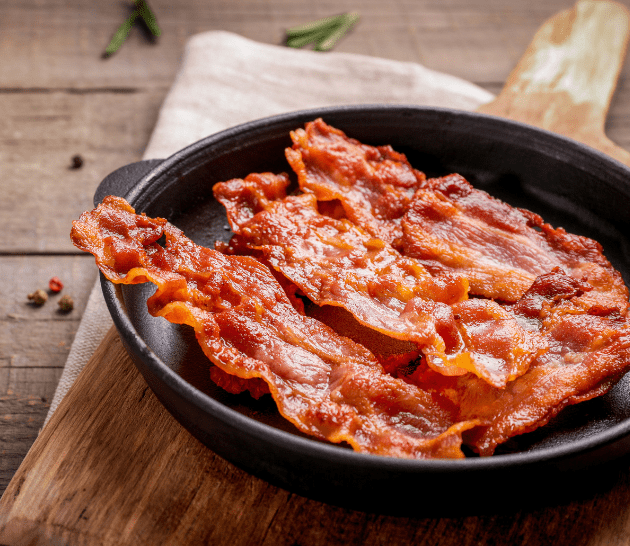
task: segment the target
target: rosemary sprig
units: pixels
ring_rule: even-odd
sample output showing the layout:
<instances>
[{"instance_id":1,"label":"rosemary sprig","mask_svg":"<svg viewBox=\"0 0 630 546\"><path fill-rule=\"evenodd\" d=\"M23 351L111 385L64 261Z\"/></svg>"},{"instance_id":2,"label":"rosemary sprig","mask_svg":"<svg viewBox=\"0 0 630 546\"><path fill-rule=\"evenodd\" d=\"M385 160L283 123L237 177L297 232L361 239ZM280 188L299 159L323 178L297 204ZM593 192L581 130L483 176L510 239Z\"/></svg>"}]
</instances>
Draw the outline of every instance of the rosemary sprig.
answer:
<instances>
[{"instance_id":1,"label":"rosemary sprig","mask_svg":"<svg viewBox=\"0 0 630 546\"><path fill-rule=\"evenodd\" d=\"M161 35L161 30L158 25L155 17L146 0L134 0L135 8L127 20L118 28L104 52L103 56L108 57L114 54L122 45L128 36L131 29L139 16L153 36L157 37Z\"/></svg>"},{"instance_id":2,"label":"rosemary sprig","mask_svg":"<svg viewBox=\"0 0 630 546\"><path fill-rule=\"evenodd\" d=\"M353 25L358 21L360 15L356 12L350 12L339 15L328 17L290 28L286 32L287 36L286 45L295 48L300 48L310 43L314 43L314 49L318 51L326 51L332 49L339 39L348 32Z\"/></svg>"},{"instance_id":3,"label":"rosemary sprig","mask_svg":"<svg viewBox=\"0 0 630 546\"><path fill-rule=\"evenodd\" d=\"M329 35L329 31L326 27L326 29L314 32L306 33L301 35L293 36L288 37L286 43L287 46L295 48L300 48L307 45L311 43L316 43L321 40L325 39Z\"/></svg>"},{"instance_id":4,"label":"rosemary sprig","mask_svg":"<svg viewBox=\"0 0 630 546\"><path fill-rule=\"evenodd\" d=\"M126 39L136 19L139 15L139 13L136 9L127 20L118 28L104 52L104 57L109 57L119 49Z\"/></svg>"},{"instance_id":5,"label":"rosemary sprig","mask_svg":"<svg viewBox=\"0 0 630 546\"><path fill-rule=\"evenodd\" d=\"M359 15L355 12L347 13L344 18L336 28L331 30L331 32L325 37L317 41L314 49L320 51L326 51L332 49L339 39L345 35L359 19Z\"/></svg>"},{"instance_id":6,"label":"rosemary sprig","mask_svg":"<svg viewBox=\"0 0 630 546\"><path fill-rule=\"evenodd\" d=\"M151 10L146 0L135 0L136 7L136 11L139 11L144 23L152 34L156 37L160 36L161 30L158 25L155 16Z\"/></svg>"},{"instance_id":7,"label":"rosemary sprig","mask_svg":"<svg viewBox=\"0 0 630 546\"><path fill-rule=\"evenodd\" d=\"M292 37L311 33L328 27L337 25L340 20L345 17L345 14L328 17L290 28L286 30L287 36Z\"/></svg>"}]
</instances>

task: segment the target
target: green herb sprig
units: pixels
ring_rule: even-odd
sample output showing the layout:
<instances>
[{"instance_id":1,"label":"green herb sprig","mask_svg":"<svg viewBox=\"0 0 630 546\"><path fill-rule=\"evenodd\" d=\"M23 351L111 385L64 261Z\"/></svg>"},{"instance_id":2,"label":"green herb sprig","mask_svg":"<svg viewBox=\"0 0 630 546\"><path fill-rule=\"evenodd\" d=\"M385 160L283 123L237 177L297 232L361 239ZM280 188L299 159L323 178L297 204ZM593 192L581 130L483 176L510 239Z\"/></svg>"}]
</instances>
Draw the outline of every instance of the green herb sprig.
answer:
<instances>
[{"instance_id":1,"label":"green herb sprig","mask_svg":"<svg viewBox=\"0 0 630 546\"><path fill-rule=\"evenodd\" d=\"M359 19L359 14L356 12L350 12L339 15L328 17L290 28L286 30L287 37L286 44L288 47L299 48L309 44L314 43L314 50L319 51L326 51L332 49L339 39L345 35Z\"/></svg>"},{"instance_id":2,"label":"green herb sprig","mask_svg":"<svg viewBox=\"0 0 630 546\"><path fill-rule=\"evenodd\" d=\"M104 52L103 56L108 57L114 54L122 45L128 36L131 29L139 17L153 36L157 37L161 35L161 30L158 25L156 18L149 6L146 0L134 0L135 8L129 17L116 31Z\"/></svg>"}]
</instances>

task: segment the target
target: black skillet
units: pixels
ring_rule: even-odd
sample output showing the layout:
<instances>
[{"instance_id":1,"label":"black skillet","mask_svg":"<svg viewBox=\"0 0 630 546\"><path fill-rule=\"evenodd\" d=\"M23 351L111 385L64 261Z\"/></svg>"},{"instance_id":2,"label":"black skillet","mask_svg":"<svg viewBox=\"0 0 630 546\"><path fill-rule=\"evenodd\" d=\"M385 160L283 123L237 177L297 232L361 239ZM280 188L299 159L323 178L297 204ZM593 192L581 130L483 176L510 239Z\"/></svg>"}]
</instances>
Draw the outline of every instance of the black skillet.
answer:
<instances>
[{"instance_id":1,"label":"black skillet","mask_svg":"<svg viewBox=\"0 0 630 546\"><path fill-rule=\"evenodd\" d=\"M118 330L137 367L163 404L190 432L219 455L260 478L304 496L349 508L392 514L447 515L511 509L532 501L535 505L563 502L610 486L630 449L630 374L604 397L567 408L547 426L509 441L494 457L420 461L371 456L307 438L279 417L271 400L254 401L247 395L229 395L214 386L208 377L206 361L189 328L172 325L147 314L146 300L153 291L152 284L120 288L101 278L105 299ZM480 114L433 108L365 105L301 111L244 124L203 139L164 160L143 161L115 171L102 182L95 195L96 204L109 194L124 196L139 212L167 218L198 243L212 247L215 240L227 240L231 235L221 206L212 198L213 183L262 171L289 171L282 151L290 144L289 131L318 116L366 144L389 144L407 155L412 165L431 176L459 172L477 187L516 206L532 209L553 225L599 240L612 264L621 271L627 284L630 279L629 225L630 195L630 168L582 144L530 126Z\"/></svg>"}]
</instances>

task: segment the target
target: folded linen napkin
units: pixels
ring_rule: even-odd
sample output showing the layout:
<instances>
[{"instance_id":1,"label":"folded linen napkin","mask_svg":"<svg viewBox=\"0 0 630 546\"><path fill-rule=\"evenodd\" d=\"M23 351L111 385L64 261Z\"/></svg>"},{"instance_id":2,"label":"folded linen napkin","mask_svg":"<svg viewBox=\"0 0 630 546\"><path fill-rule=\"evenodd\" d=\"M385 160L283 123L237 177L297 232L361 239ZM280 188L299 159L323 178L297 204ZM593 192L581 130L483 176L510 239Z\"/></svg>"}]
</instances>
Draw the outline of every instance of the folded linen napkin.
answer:
<instances>
[{"instance_id":1,"label":"folded linen napkin","mask_svg":"<svg viewBox=\"0 0 630 546\"><path fill-rule=\"evenodd\" d=\"M267 116L303 109L346 104L408 104L473 110L494 98L492 94L462 79L434 71L414 63L400 62L354 54L289 49L285 47L258 43L228 32L212 31L193 36L187 44L181 68L163 104L155 127L144 155L144 159L165 158L182 148L206 136L235 125ZM47 421L111 327L112 323L97 281L90 296L47 417Z\"/></svg>"}]
</instances>

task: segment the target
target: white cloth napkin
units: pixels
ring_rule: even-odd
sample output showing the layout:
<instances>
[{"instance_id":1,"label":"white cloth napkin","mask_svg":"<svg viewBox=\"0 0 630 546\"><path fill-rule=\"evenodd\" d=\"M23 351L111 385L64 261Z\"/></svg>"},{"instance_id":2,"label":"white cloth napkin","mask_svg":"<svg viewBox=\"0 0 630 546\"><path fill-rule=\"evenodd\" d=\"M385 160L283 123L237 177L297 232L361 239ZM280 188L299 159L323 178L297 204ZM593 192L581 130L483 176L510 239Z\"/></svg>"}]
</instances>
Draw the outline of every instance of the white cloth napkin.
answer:
<instances>
[{"instance_id":1,"label":"white cloth napkin","mask_svg":"<svg viewBox=\"0 0 630 546\"><path fill-rule=\"evenodd\" d=\"M165 158L182 148L206 136L241 123L268 116L302 109L347 104L409 104L473 110L494 98L492 94L475 85L456 77L434 71L414 63L400 62L354 54L291 49L286 47L258 43L228 32L213 31L193 36L187 44L179 73L161 109L157 123L144 155L144 159ZM112 325L98 281L90 296L47 417L50 417Z\"/></svg>"}]
</instances>

